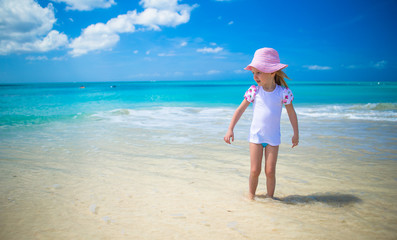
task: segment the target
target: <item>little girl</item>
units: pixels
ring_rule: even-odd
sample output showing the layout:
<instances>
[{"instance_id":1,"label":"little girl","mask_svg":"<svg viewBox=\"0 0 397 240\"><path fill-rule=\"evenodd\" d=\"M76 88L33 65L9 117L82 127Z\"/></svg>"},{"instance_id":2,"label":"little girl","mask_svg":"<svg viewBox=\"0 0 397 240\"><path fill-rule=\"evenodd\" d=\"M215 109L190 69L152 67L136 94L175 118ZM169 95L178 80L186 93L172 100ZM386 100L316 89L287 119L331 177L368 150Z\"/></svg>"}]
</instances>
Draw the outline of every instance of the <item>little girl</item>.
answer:
<instances>
[{"instance_id":1,"label":"little girl","mask_svg":"<svg viewBox=\"0 0 397 240\"><path fill-rule=\"evenodd\" d=\"M281 70L289 66L280 63L279 56L276 50L269 48L261 48L256 51L252 62L244 69L252 71L254 79L258 86L252 85L245 94L244 99L233 115L229 128L224 138L225 143L231 144L230 139L234 142L234 134L233 130L238 121L251 102L253 103L253 116L249 135L250 149L250 157L251 165L249 181L249 198L254 199L262 164L263 151L265 148L265 169L267 189L267 197L273 198L276 180L275 175L276 165L279 148L281 142L280 125L280 121L283 102L285 106L294 132L292 139L292 148L298 145L299 141L299 133L297 116L292 104L293 95L284 79L289 77Z\"/></svg>"}]
</instances>

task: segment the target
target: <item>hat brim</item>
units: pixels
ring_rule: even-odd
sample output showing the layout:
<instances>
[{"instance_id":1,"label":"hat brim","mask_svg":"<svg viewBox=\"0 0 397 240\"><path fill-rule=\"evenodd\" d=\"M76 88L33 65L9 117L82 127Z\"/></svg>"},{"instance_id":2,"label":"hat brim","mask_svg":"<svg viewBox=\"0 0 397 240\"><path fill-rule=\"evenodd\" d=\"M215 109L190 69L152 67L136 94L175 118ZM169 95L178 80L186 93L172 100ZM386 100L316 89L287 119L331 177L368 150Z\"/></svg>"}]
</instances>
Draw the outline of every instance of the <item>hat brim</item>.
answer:
<instances>
[{"instance_id":1,"label":"hat brim","mask_svg":"<svg viewBox=\"0 0 397 240\"><path fill-rule=\"evenodd\" d=\"M252 66L253 67L257 69L262 72L267 73L273 73L283 69L289 66L286 64L280 64L282 63L274 64L268 64L265 66L260 66L256 64L251 63L245 68L243 69L248 70L252 70Z\"/></svg>"}]
</instances>

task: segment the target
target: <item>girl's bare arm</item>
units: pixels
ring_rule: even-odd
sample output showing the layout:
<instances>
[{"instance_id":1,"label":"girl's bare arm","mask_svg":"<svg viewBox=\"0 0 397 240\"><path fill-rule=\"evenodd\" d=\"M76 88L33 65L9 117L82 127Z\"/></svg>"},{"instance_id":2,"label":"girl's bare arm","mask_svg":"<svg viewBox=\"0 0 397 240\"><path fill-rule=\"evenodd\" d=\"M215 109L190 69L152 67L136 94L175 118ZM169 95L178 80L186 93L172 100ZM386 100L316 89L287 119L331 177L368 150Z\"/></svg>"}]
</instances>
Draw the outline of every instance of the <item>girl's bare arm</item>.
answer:
<instances>
[{"instance_id":1,"label":"girl's bare arm","mask_svg":"<svg viewBox=\"0 0 397 240\"><path fill-rule=\"evenodd\" d=\"M299 134L298 121L297 116L292 103L291 104L285 105L290 121L294 132L294 134L292 138L292 148L298 145L299 141Z\"/></svg>"},{"instance_id":2,"label":"girl's bare arm","mask_svg":"<svg viewBox=\"0 0 397 240\"><path fill-rule=\"evenodd\" d=\"M224 141L229 144L231 144L230 140L231 138L233 142L234 140L234 133L233 131L235 126L249 105L251 103L244 99L240 105L236 110L233 116L231 121L227 132L224 138Z\"/></svg>"}]
</instances>

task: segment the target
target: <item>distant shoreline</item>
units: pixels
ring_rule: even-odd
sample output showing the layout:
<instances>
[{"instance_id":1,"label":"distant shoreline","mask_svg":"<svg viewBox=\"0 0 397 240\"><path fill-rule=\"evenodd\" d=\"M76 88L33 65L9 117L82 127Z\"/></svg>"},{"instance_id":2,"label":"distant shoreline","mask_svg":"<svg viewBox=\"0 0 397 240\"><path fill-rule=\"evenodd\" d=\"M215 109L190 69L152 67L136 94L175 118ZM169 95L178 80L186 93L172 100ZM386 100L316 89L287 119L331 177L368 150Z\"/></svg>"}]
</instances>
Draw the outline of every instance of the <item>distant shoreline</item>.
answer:
<instances>
[{"instance_id":1,"label":"distant shoreline","mask_svg":"<svg viewBox=\"0 0 397 240\"><path fill-rule=\"evenodd\" d=\"M209 80L205 79L201 80L145 80L123 81L81 81L59 82L0 82L0 86L13 86L24 85L47 84L107 84L105 83L114 84L143 83L182 83L180 82L189 83L224 83L229 85L250 84L254 84L254 81L250 78L239 80ZM315 83L315 85L357 85L369 83L372 83L376 85L379 83L382 84L397 84L397 80L368 81L362 80L340 81L301 81L293 79L286 82L293 85L300 84L311 84Z\"/></svg>"}]
</instances>

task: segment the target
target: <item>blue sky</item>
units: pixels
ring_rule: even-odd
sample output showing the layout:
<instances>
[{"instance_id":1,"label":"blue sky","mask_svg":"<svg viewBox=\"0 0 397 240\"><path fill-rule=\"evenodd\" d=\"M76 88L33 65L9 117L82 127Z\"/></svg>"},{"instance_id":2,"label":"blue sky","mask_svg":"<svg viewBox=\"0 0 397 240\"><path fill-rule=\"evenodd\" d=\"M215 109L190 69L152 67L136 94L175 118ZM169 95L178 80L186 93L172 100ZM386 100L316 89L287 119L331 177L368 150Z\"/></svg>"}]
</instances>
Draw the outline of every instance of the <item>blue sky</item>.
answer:
<instances>
[{"instance_id":1,"label":"blue sky","mask_svg":"<svg viewBox=\"0 0 397 240\"><path fill-rule=\"evenodd\" d=\"M243 69L250 61L256 49L263 47L273 47L279 52L282 63L290 64L285 72L293 79L299 81L349 81L353 80L374 81L395 81L397 73L397 0L341 0L326 1L310 0L294 1L236 0L135 0L0 0L0 83L39 82L137 81L142 80L238 80L251 79L253 75Z\"/></svg>"}]
</instances>

